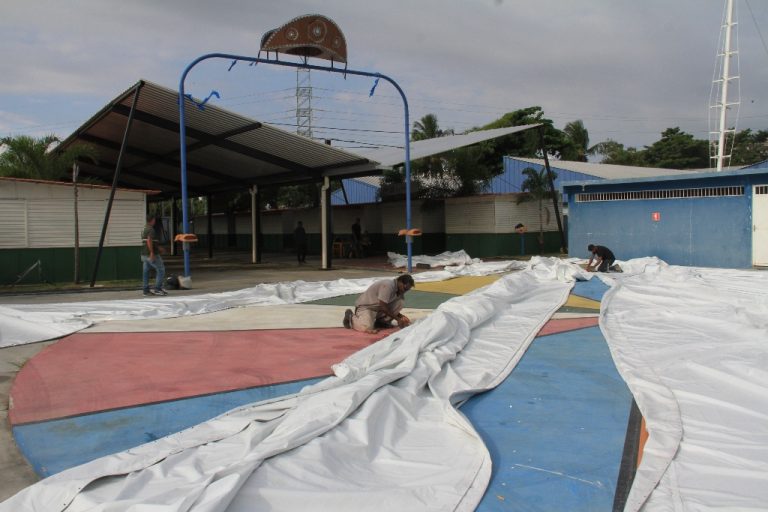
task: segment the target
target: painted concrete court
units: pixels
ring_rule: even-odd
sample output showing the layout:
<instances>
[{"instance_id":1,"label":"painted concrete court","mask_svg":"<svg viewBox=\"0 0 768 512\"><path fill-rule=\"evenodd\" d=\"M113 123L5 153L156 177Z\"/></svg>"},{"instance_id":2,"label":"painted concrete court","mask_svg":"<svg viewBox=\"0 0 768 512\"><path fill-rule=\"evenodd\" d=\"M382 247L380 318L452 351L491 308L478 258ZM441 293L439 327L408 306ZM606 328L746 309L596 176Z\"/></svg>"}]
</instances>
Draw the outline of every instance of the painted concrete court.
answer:
<instances>
[{"instance_id":1,"label":"painted concrete court","mask_svg":"<svg viewBox=\"0 0 768 512\"><path fill-rule=\"evenodd\" d=\"M243 404L290 394L331 374L330 365L388 334L365 335L340 327L343 310L354 302L352 294L300 305L239 308L190 318L105 322L48 346L30 360L18 374L10 393L14 405L9 414L14 440L39 475L46 476L97 457L125 449L183 429ZM594 280L576 285L567 303L543 328L515 370L499 387L470 399L461 409L476 427L493 455L494 468L491 483L478 510L549 510L568 503L568 510L607 510L613 503L623 452L632 397L616 371L597 324L598 304L606 285ZM491 283L500 276L461 277L442 282L418 284L406 297L407 315L419 319L446 300Z\"/></svg>"}]
</instances>

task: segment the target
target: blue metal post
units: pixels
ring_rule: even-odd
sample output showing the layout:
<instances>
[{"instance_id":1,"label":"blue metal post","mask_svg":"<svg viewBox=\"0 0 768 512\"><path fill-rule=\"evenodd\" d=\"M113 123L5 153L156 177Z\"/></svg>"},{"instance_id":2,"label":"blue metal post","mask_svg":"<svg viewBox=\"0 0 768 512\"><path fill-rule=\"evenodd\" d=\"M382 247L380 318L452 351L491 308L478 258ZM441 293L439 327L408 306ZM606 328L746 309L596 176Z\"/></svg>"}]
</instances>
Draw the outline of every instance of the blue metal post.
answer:
<instances>
[{"instance_id":1,"label":"blue metal post","mask_svg":"<svg viewBox=\"0 0 768 512\"><path fill-rule=\"evenodd\" d=\"M411 183L409 131L409 114L406 96L398 84L392 79L379 73L361 71L339 68L325 67L306 64L219 53L202 55L190 63L184 70L181 76L179 86L180 157L181 169L182 207L182 220L184 233L189 233L189 221L187 179L187 151L186 140L184 83L187 75L195 65L204 60L218 58L233 61L243 61L330 72L369 77L381 78L392 84L400 94L404 104L405 130L405 162L406 184L406 229L410 231L411 227ZM184 255L184 276L190 276L190 266L189 243L185 241L183 245ZM411 235L406 235L407 251L407 271L412 272L412 239Z\"/></svg>"}]
</instances>

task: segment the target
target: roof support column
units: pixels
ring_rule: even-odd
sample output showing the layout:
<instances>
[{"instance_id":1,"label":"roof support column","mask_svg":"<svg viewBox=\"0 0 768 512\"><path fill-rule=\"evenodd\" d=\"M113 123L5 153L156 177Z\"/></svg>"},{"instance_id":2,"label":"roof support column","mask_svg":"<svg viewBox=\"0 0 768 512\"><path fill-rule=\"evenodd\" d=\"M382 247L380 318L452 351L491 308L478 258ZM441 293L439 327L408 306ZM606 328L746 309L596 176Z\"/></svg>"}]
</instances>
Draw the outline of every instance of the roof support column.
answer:
<instances>
[{"instance_id":1,"label":"roof support column","mask_svg":"<svg viewBox=\"0 0 768 512\"><path fill-rule=\"evenodd\" d=\"M560 237L561 241L560 252L564 254L567 253L567 244L558 207L559 199L557 192L555 188L551 170L549 163L547 151L544 138L544 130L543 126L539 126L538 130L547 176L551 191L554 211Z\"/></svg>"},{"instance_id":2,"label":"roof support column","mask_svg":"<svg viewBox=\"0 0 768 512\"><path fill-rule=\"evenodd\" d=\"M177 251L176 250L176 244L175 239L177 222L178 214L176 204L176 199L173 197L171 197L170 208L170 231L169 235L170 243L170 255L175 256Z\"/></svg>"},{"instance_id":3,"label":"roof support column","mask_svg":"<svg viewBox=\"0 0 768 512\"><path fill-rule=\"evenodd\" d=\"M108 201L97 252L90 284L91 289L95 286L96 279L111 212L112 207L120 173L123 165L123 158L126 149L131 128L142 83L140 82L135 88L130 112L128 116L122 142L113 177L113 181ZM146 218L141 221L146 221Z\"/></svg>"},{"instance_id":4,"label":"roof support column","mask_svg":"<svg viewBox=\"0 0 768 512\"><path fill-rule=\"evenodd\" d=\"M208 251L209 259L213 259L214 236L213 231L213 223L212 219L213 209L213 204L212 195L206 195L207 217L207 224L208 246Z\"/></svg>"},{"instance_id":5,"label":"roof support column","mask_svg":"<svg viewBox=\"0 0 768 512\"><path fill-rule=\"evenodd\" d=\"M252 185L250 189L251 199L251 223L252 255L252 263L261 263L261 249L259 237L260 229L260 199L257 185Z\"/></svg>"},{"instance_id":6,"label":"roof support column","mask_svg":"<svg viewBox=\"0 0 768 512\"><path fill-rule=\"evenodd\" d=\"M332 269L332 244L330 238L332 235L331 203L330 184L330 178L326 176L323 180L320 192L321 196L321 250L322 262L321 269L328 270Z\"/></svg>"}]
</instances>

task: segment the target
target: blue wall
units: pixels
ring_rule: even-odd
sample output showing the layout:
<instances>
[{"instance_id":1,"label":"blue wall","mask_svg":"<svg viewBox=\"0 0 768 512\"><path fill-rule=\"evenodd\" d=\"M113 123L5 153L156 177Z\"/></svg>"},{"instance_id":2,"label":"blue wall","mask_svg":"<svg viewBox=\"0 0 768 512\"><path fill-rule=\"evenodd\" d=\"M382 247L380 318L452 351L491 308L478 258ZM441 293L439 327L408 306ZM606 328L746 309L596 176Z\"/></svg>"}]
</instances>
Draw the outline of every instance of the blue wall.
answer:
<instances>
[{"instance_id":1,"label":"blue wall","mask_svg":"<svg viewBox=\"0 0 768 512\"><path fill-rule=\"evenodd\" d=\"M527 168L533 168L538 172L545 166L537 164L528 163L509 156L503 156L503 173L493 178L484 192L496 194L509 193L517 193L522 192L522 184L526 177L521 172ZM594 176L563 169L557 167L557 161L554 160L550 162L550 169L558 175L554 181L555 189L558 190L561 184L565 182L600 179Z\"/></svg>"},{"instance_id":2,"label":"blue wall","mask_svg":"<svg viewBox=\"0 0 768 512\"><path fill-rule=\"evenodd\" d=\"M358 204L366 204L379 202L379 188L370 184L353 179L343 179L342 184L345 190L337 189L331 195L331 201L332 205ZM346 192L346 197L348 204L345 200L344 192Z\"/></svg>"},{"instance_id":3,"label":"blue wall","mask_svg":"<svg viewBox=\"0 0 768 512\"><path fill-rule=\"evenodd\" d=\"M610 180L563 185L570 192L568 241L570 256L588 257L587 244L592 243L609 246L619 260L647 256L656 256L671 264L731 268L748 268L752 266L752 224L751 209L753 184L768 184L768 173L765 169L761 171L699 174L693 177L646 180ZM744 196L700 198L575 202L575 194L581 192L625 192L629 191L721 187L725 186L744 186ZM660 222L652 221L652 212L660 212Z\"/></svg>"}]
</instances>

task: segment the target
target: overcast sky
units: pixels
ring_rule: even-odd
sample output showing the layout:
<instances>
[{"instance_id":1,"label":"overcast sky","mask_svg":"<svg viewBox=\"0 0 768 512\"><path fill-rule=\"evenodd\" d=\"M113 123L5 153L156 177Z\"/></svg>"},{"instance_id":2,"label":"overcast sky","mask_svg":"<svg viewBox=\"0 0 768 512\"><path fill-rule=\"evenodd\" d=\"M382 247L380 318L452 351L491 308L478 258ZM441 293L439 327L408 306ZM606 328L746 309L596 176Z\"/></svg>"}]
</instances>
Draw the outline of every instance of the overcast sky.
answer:
<instances>
[{"instance_id":1,"label":"overcast sky","mask_svg":"<svg viewBox=\"0 0 768 512\"><path fill-rule=\"evenodd\" d=\"M255 57L262 34L301 14L323 14L338 22L347 40L350 68L380 72L397 80L408 96L413 121L428 113L436 114L441 126L461 131L490 122L506 112L538 104L560 129L568 122L581 118L589 131L591 144L610 139L639 148L658 140L663 130L676 125L700 139L708 139L708 107L725 0L325 0L316 3L305 0L2 0L0 10L0 136L53 133L64 138L116 96L142 78L176 90L183 67L199 55L218 51ZM372 99L368 95L373 80L312 72L314 136L334 139L335 146L402 145L402 105L393 88L381 82ZM296 72L269 66L252 67L242 63L229 70L230 62L210 61L194 68L186 83L187 91L202 99L215 89L223 97L215 103L236 112L294 130ZM738 128L768 129L768 0L736 0L739 25L738 43L741 102Z\"/></svg>"}]
</instances>

